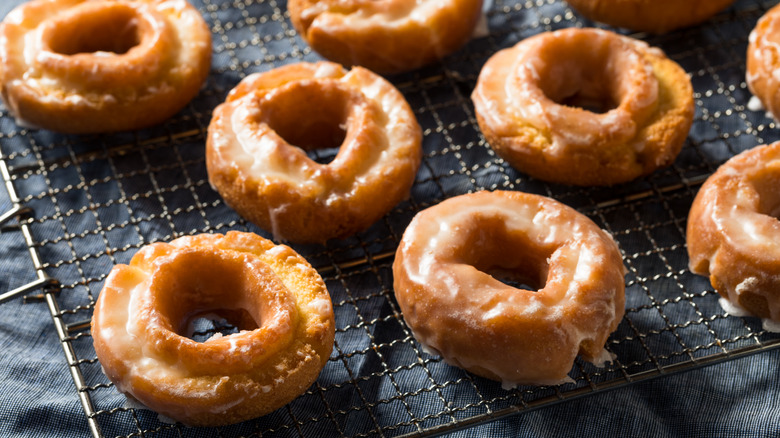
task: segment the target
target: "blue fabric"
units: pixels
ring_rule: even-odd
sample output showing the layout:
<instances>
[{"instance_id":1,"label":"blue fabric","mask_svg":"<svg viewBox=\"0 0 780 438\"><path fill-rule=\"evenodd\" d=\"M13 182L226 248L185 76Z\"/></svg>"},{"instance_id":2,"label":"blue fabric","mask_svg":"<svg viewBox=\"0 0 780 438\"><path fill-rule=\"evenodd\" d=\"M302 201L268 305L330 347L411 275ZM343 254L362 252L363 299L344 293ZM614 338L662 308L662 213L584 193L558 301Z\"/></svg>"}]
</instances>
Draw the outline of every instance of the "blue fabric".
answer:
<instances>
[{"instance_id":1,"label":"blue fabric","mask_svg":"<svg viewBox=\"0 0 780 438\"><path fill-rule=\"evenodd\" d=\"M698 437L775 437L780 435L780 408L776 400L780 389L780 351L769 352L643 383L555 405L455 433L451 436L518 437L587 437L610 436ZM0 378L4 387L0 393L0 436L33 438L89 436L89 431L48 312L42 303L23 304L21 299L2 304L0 316ZM21 264L4 261L0 266L2 285L6 286L8 276L24 268ZM218 436L216 430L197 436ZM17 252L18 259L23 259L24 254Z\"/></svg>"},{"instance_id":2,"label":"blue fabric","mask_svg":"<svg viewBox=\"0 0 780 438\"><path fill-rule=\"evenodd\" d=\"M392 295L391 257L381 257L349 269L339 265L362 257L391 254L412 214L428 205L468 191L505 188L550 195L584 212L613 233L627 256L627 316L608 345L628 373L640 373L695 357L701 358L721 351L779 339L761 330L760 320L726 315L706 279L688 273L682 229L695 188L659 190L704 177L732 154L780 138L780 134L765 114L744 109L750 95L744 85L744 53L748 33L760 15L777 1L741 0L706 24L662 36L634 35L662 48L691 74L698 109L690 137L674 166L649 178L611 188L577 189L546 184L523 176L496 158L478 134L468 96L483 62L498 49L545 30L591 24L560 2L494 1L487 14L489 36L473 39L464 49L434 65L391 79L406 96L425 130L425 158L410 197L369 230L338 243L294 246L322 271L335 304L338 332L332 357L315 386L290 405L255 421L221 428L192 428L166 423L147 410L126 408L125 400L101 373L87 332L71 333L68 344L74 348L103 436L185 437L284 436L394 436L447 423L482 415L484 422L451 436L586 437L610 436L707 437L780 437L780 351L775 350L545 406L491 422L487 412L556 395L552 390L525 388L505 392L499 384L467 374L422 351L404 325ZM45 131L27 131L16 125L5 110L0 118L0 149L14 171L14 187L34 213L32 230L47 273L60 281L64 289L57 299L68 325L87 320L108 269L128 260L142 244L201 231L247 230L271 236L244 221L222 203L206 181L201 132L214 108L244 75L292 62L320 60L291 29L284 2L193 0L215 33L212 73L200 95L186 109L165 124L137 132L94 136L62 136ZM90 436L90 430L48 308L45 302L18 298L0 305L0 436L30 438ZM36 279L22 235L12 221L0 230L0 294ZM587 386L586 374L599 383L622 378L619 367L598 370L578 361L571 374L578 383L560 387L562 393ZM7 192L0 188L0 214L12 208ZM23 0L0 2L2 16ZM644 193L649 196L633 202L631 196Z\"/></svg>"}]
</instances>

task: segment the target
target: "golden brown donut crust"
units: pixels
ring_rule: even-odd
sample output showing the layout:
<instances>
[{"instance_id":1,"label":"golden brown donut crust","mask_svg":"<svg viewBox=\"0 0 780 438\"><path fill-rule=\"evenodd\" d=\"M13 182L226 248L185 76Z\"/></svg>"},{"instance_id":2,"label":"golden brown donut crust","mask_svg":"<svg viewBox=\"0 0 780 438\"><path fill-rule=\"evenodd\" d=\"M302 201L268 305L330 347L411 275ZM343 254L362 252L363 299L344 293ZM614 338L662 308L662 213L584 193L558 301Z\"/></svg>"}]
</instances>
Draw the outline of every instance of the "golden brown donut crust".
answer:
<instances>
[{"instance_id":1,"label":"golden brown donut crust","mask_svg":"<svg viewBox=\"0 0 780 438\"><path fill-rule=\"evenodd\" d=\"M209 72L211 55L211 34L205 22L196 9L184 0L147 0L125 1L81 0L35 0L18 7L7 15L0 26L0 93L6 106L20 124L66 133L83 133L106 132L143 128L163 121L182 109L198 92Z\"/></svg>"},{"instance_id":2,"label":"golden brown donut crust","mask_svg":"<svg viewBox=\"0 0 780 438\"><path fill-rule=\"evenodd\" d=\"M187 425L211 426L235 423L269 413L293 400L312 384L328 360L334 341L334 319L331 301L323 280L305 260L288 246L277 245L255 234L232 231L224 235L204 234L179 238L169 243L155 243L142 248L127 265L117 265L111 271L95 305L91 332L95 349L103 370L119 391L157 412ZM187 337L188 325L199 316L214 314L224 317L239 328L241 332L197 342Z\"/></svg>"},{"instance_id":3,"label":"golden brown donut crust","mask_svg":"<svg viewBox=\"0 0 780 438\"><path fill-rule=\"evenodd\" d=\"M614 26L660 34L676 29L690 26L703 22L731 4L735 0L588 0L567 0L568 4L578 12L587 18Z\"/></svg>"},{"instance_id":4,"label":"golden brown donut crust","mask_svg":"<svg viewBox=\"0 0 780 438\"><path fill-rule=\"evenodd\" d=\"M421 160L421 130L408 103L397 89L381 77L361 67L347 71L334 62L292 64L245 78L214 112L208 131L206 156L209 179L227 203L245 218L273 234L275 238L301 243L322 243L332 238L344 238L369 227L408 195ZM324 145L340 148L336 156L329 164L318 163L309 158L303 148L311 151ZM339 134L340 127L344 128L343 142Z\"/></svg>"},{"instance_id":5,"label":"golden brown donut crust","mask_svg":"<svg viewBox=\"0 0 780 438\"><path fill-rule=\"evenodd\" d=\"M481 14L482 0L289 0L288 7L292 23L304 40L316 51L328 59L347 66L360 65L378 73L398 73L412 70L440 59L462 47L471 36Z\"/></svg>"},{"instance_id":6,"label":"golden brown donut crust","mask_svg":"<svg viewBox=\"0 0 780 438\"><path fill-rule=\"evenodd\" d=\"M497 154L518 170L545 181L583 186L616 184L630 181L671 164L679 153L692 123L694 112L693 90L690 80L684 70L660 51L636 40L603 30L574 28L539 34L493 55L482 68L472 97L479 125L488 142ZM608 106L608 111L598 114L566 100L575 98Z\"/></svg>"},{"instance_id":7,"label":"golden brown donut crust","mask_svg":"<svg viewBox=\"0 0 780 438\"><path fill-rule=\"evenodd\" d=\"M405 232L396 254L393 269L395 295L407 323L420 343L438 353L448 362L481 376L500 381L507 387L519 384L557 384L566 381L577 353L595 364L611 360L604 347L608 337L617 327L624 313L624 269L620 252L610 236L584 215L550 198L519 192L497 191L468 194L448 199L417 214ZM508 278L540 290L528 290L507 285L496 278Z\"/></svg>"},{"instance_id":8,"label":"golden brown donut crust","mask_svg":"<svg viewBox=\"0 0 780 438\"><path fill-rule=\"evenodd\" d=\"M776 72L780 66L780 50L778 50L778 42L780 42L780 5L776 5L761 17L750 34L746 61L746 81L749 89L776 118L780 115L780 79L776 77Z\"/></svg>"},{"instance_id":9,"label":"golden brown donut crust","mask_svg":"<svg viewBox=\"0 0 780 438\"><path fill-rule=\"evenodd\" d=\"M769 145L760 146L731 158L706 180L696 196L689 214L686 235L691 272L708 277L712 285L719 294L733 304L756 316L780 323L780 219L780 141Z\"/></svg>"}]
</instances>

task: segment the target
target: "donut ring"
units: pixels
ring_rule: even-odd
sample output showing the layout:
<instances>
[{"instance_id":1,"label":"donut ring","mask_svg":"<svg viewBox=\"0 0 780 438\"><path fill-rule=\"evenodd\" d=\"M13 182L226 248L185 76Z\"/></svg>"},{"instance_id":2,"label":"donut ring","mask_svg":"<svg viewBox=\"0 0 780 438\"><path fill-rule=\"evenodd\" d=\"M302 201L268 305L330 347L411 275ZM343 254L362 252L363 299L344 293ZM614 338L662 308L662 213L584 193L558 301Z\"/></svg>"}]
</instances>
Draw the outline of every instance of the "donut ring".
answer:
<instances>
[{"instance_id":1,"label":"donut ring","mask_svg":"<svg viewBox=\"0 0 780 438\"><path fill-rule=\"evenodd\" d=\"M780 219L780 142L761 146L732 157L707 179L696 196L689 214L686 237L691 271L699 275L708 276L714 289L732 304L758 317L780 322Z\"/></svg>"},{"instance_id":2,"label":"donut ring","mask_svg":"<svg viewBox=\"0 0 780 438\"><path fill-rule=\"evenodd\" d=\"M39 127L65 133L84 133L107 132L142 128L161 122L181 110L196 94L209 73L211 52L211 34L205 22L196 9L184 0L146 0L124 1L84 0L35 0L18 7L8 14L0 26L0 93L6 106L21 125Z\"/></svg>"},{"instance_id":3,"label":"donut ring","mask_svg":"<svg viewBox=\"0 0 780 438\"><path fill-rule=\"evenodd\" d=\"M556 384L564 382L578 352L588 361L602 363L612 359L604 348L607 338L617 327L624 313L624 269L620 253L611 237L585 216L550 198L518 192L498 191L456 196L417 214L403 235L393 266L395 294L406 321L418 341L441 355L446 361L478 375L503 382L505 387L521 384ZM490 274L524 283L537 290L511 287Z\"/></svg>"},{"instance_id":4,"label":"donut ring","mask_svg":"<svg viewBox=\"0 0 780 438\"><path fill-rule=\"evenodd\" d=\"M321 243L332 238L343 238L367 228L408 195L421 160L421 130L408 103L397 89L381 77L358 66L347 72L338 64L321 62L292 64L245 78L216 109L208 129L206 161L210 181L227 203L246 219L273 233L274 238L301 243ZM305 151L340 146L338 153L330 164L320 164L309 158Z\"/></svg>"},{"instance_id":5,"label":"donut ring","mask_svg":"<svg viewBox=\"0 0 780 438\"><path fill-rule=\"evenodd\" d=\"M746 82L750 90L772 114L776 119L780 114L780 78L776 77L776 72L780 66L780 49L777 48L780 41L780 4L765 13L758 21L755 27L750 33L747 51L746 67L747 71Z\"/></svg>"},{"instance_id":6,"label":"donut ring","mask_svg":"<svg viewBox=\"0 0 780 438\"><path fill-rule=\"evenodd\" d=\"M96 303L92 321L92 335L96 352L105 373L119 390L157 412L188 425L209 426L235 423L266 414L290 402L312 384L327 361L334 343L334 319L331 301L322 278L304 259L287 246L277 245L255 234L231 231L224 235L201 235L178 238L169 243L154 243L143 248L133 256L129 265L116 265L110 273ZM184 336L189 325L199 317L208 314L221 315L233 323L242 331L222 337L214 336L202 344Z\"/></svg>"},{"instance_id":7,"label":"donut ring","mask_svg":"<svg viewBox=\"0 0 780 438\"><path fill-rule=\"evenodd\" d=\"M691 26L705 21L734 2L734 0L687 0L683 1L675 0L567 0L568 4L582 15L592 20L623 28L660 34L676 29Z\"/></svg>"},{"instance_id":8,"label":"donut ring","mask_svg":"<svg viewBox=\"0 0 780 438\"><path fill-rule=\"evenodd\" d=\"M457 50L469 40L481 14L482 0L289 0L288 7L292 23L304 40L316 51L326 58L347 66L360 65L378 73L398 73L412 70L435 61Z\"/></svg>"},{"instance_id":9,"label":"donut ring","mask_svg":"<svg viewBox=\"0 0 780 438\"><path fill-rule=\"evenodd\" d=\"M472 97L479 125L487 140L496 153L518 170L545 181L585 186L623 183L648 174L673 162L680 150L692 123L694 112L692 85L684 70L657 49L653 49L642 42L607 31L572 28L536 35L493 55L482 68ZM597 112L590 111L585 107L595 107Z\"/></svg>"}]
</instances>

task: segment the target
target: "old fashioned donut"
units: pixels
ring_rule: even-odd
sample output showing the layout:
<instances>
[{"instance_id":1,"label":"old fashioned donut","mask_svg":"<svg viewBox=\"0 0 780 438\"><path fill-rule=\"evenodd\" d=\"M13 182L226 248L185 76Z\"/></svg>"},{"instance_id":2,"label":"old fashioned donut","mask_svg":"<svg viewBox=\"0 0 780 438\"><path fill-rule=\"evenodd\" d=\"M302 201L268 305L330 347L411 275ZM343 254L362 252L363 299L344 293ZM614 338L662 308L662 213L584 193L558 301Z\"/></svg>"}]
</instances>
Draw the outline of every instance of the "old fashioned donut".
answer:
<instances>
[{"instance_id":1,"label":"old fashioned donut","mask_svg":"<svg viewBox=\"0 0 780 438\"><path fill-rule=\"evenodd\" d=\"M291 401L312 384L327 361L334 343L334 319L331 301L323 280L303 258L287 246L278 245L255 234L231 231L225 235L207 234L178 238L169 243L156 243L146 246L134 255L129 265L117 265L110 273L96 303L92 323L92 335L96 352L105 373L119 390L157 412L188 425L210 426L234 423L269 413ZM219 315L234 323L241 331L220 337L214 336L202 343L187 337L188 326L202 315Z\"/></svg>"},{"instance_id":2,"label":"old fashioned donut","mask_svg":"<svg viewBox=\"0 0 780 438\"><path fill-rule=\"evenodd\" d=\"M705 21L734 2L734 0L588 0L567 0L568 4L581 14L587 18L614 26L660 34L676 29L691 26Z\"/></svg>"},{"instance_id":3,"label":"old fashioned donut","mask_svg":"<svg viewBox=\"0 0 780 438\"><path fill-rule=\"evenodd\" d=\"M780 141L769 145L761 146L732 157L707 179L696 196L689 213L686 236L691 272L708 277L714 289L731 304L761 318L767 318L776 323L780 322L780 219Z\"/></svg>"},{"instance_id":4,"label":"old fashioned donut","mask_svg":"<svg viewBox=\"0 0 780 438\"><path fill-rule=\"evenodd\" d=\"M421 130L410 107L400 92L383 78L358 66L348 72L334 62L292 64L245 78L216 109L208 129L207 148L207 164L209 179L227 203L245 218L273 233L275 238L293 242L320 243L332 238L343 238L367 228L408 195L421 160ZM306 151L339 147L337 155L330 163L321 164L308 157Z\"/></svg>"},{"instance_id":5,"label":"old fashioned donut","mask_svg":"<svg viewBox=\"0 0 780 438\"><path fill-rule=\"evenodd\" d=\"M85 0L35 0L18 7L8 14L0 26L0 92L6 107L21 125L44 128L65 133L90 133L137 129L158 123L177 113L197 94L210 69L211 47L210 31L197 10L184 0L147 0L125 1Z\"/></svg>"},{"instance_id":6,"label":"old fashioned donut","mask_svg":"<svg viewBox=\"0 0 780 438\"><path fill-rule=\"evenodd\" d=\"M462 195L444 201L417 214L403 235L393 266L395 294L405 319L419 342L438 353L448 362L481 376L501 381L506 388L519 384L557 384L565 381L578 352L586 360L599 364L611 359L604 346L608 337L617 327L624 313L624 269L620 253L612 238L584 215L550 198L518 192L496 191ZM514 287L498 279L513 280L524 286Z\"/></svg>"},{"instance_id":7,"label":"old fashioned donut","mask_svg":"<svg viewBox=\"0 0 780 438\"><path fill-rule=\"evenodd\" d=\"M746 58L746 82L750 90L760 101L767 110L777 119L780 115L780 77L776 74L780 66L780 5L777 5L764 14L758 21L755 28L750 32Z\"/></svg>"},{"instance_id":8,"label":"old fashioned donut","mask_svg":"<svg viewBox=\"0 0 780 438\"><path fill-rule=\"evenodd\" d=\"M690 128L694 113L692 85L684 70L657 49L651 48L642 42L607 31L572 28L536 35L493 55L483 67L472 95L479 126L494 151L516 169L546 181L577 185L610 185L629 181L671 164L679 152Z\"/></svg>"},{"instance_id":9,"label":"old fashioned donut","mask_svg":"<svg viewBox=\"0 0 780 438\"><path fill-rule=\"evenodd\" d=\"M304 40L316 51L330 60L338 62L346 66L359 65L379 73L398 73L412 70L435 61L455 51L465 44L471 36L481 14L482 0L289 0L288 7L292 23Z\"/></svg>"}]
</instances>

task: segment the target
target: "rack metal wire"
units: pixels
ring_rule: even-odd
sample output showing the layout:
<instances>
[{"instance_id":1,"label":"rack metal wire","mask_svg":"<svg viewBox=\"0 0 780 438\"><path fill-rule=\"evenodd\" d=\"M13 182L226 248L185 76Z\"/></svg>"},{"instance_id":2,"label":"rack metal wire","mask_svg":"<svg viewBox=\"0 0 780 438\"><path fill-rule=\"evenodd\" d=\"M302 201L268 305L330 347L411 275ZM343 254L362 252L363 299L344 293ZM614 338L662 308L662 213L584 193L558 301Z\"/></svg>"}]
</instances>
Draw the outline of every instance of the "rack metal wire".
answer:
<instances>
[{"instance_id":1,"label":"rack metal wire","mask_svg":"<svg viewBox=\"0 0 780 438\"><path fill-rule=\"evenodd\" d=\"M496 0L486 14L489 32L436 65L390 78L408 99L424 129L424 160L409 198L364 233L326 245L294 245L323 275L333 299L337 325L335 348L319 379L307 392L279 411L249 422L209 431L161 421L154 413L129 405L102 373L91 342L89 324L94 302L112 265L126 262L143 245L196 233L247 230L271 237L236 215L208 185L204 159L204 135L212 110L244 75L288 63L319 59L292 30L283 0L193 0L213 30L215 52L212 73L200 95L172 120L147 130L95 136L67 136L17 126L5 110L0 118L0 170L11 205L0 217L4 232L22 232L36 279L0 296L0 302L39 290L42 294L29 296L46 302L93 437L242 436L432 436L649 379L778 348L780 337L763 329L759 320L731 315L721 309L708 281L688 271L684 232L688 209L699 185L717 166L736 153L778 139L776 122L762 114L745 109L750 95L744 82L746 37L758 18L777 1L740 0L704 25L659 36L633 34L661 48L690 73L695 90L696 114L690 136L674 165L647 178L611 188L579 188L542 183L513 170L491 151L478 129L469 96L481 66L492 53L538 32L573 26L601 26L581 18L560 0ZM550 196L579 209L615 236L627 267L626 316L607 344L617 361L601 369L577 359L570 374L575 382L553 387L521 387L506 391L497 383L470 375L425 352L414 339L393 297L391 270L393 254L404 228L415 213L446 198L467 192L498 189L521 190Z\"/></svg>"}]
</instances>

